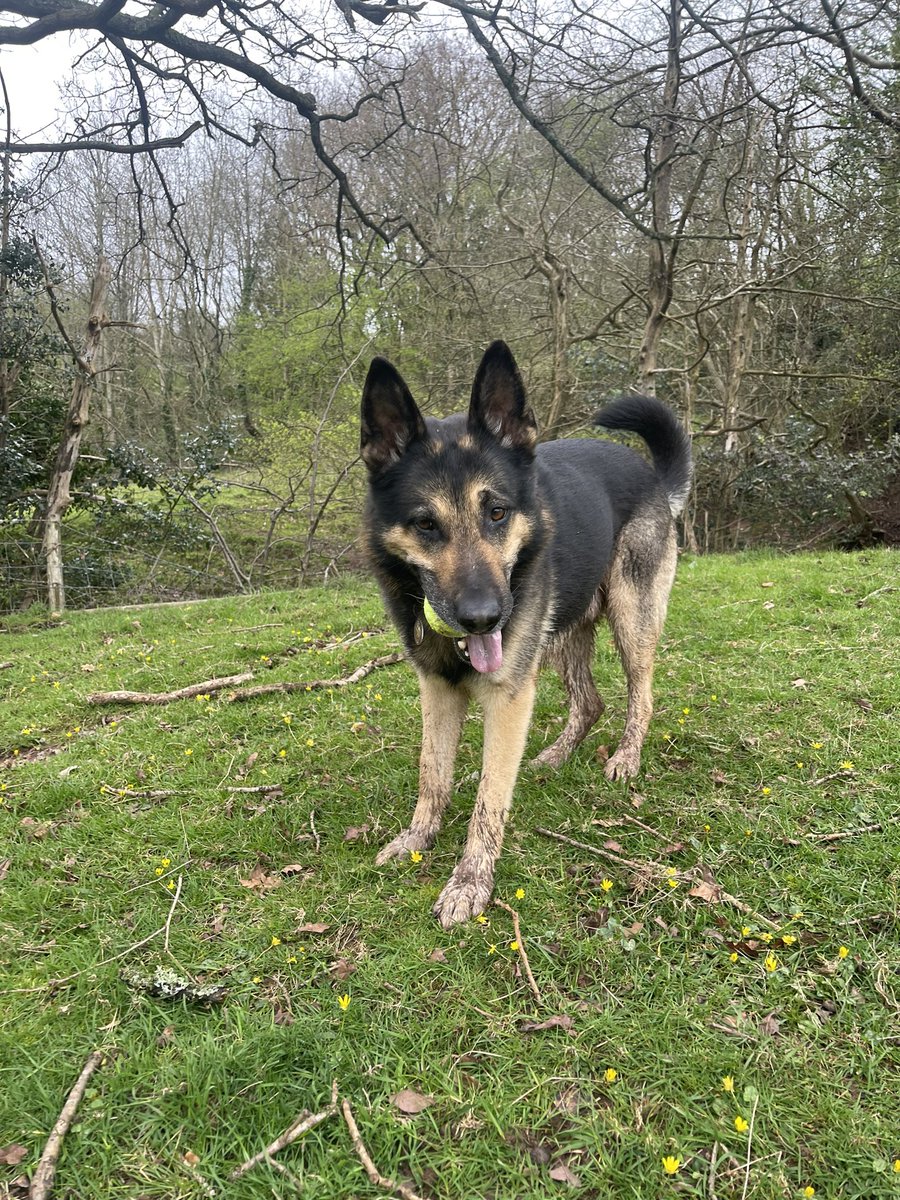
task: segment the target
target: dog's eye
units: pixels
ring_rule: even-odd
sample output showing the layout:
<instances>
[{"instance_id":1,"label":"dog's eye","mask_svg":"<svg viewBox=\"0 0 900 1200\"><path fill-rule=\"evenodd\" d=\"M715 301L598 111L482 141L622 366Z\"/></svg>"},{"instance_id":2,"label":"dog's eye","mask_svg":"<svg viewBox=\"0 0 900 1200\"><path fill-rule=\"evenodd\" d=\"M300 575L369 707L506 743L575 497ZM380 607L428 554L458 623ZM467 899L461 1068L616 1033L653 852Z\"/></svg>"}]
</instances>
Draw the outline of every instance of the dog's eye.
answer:
<instances>
[{"instance_id":1,"label":"dog's eye","mask_svg":"<svg viewBox=\"0 0 900 1200\"><path fill-rule=\"evenodd\" d=\"M503 521L506 517L508 513L508 509L499 505L495 505L490 509L489 514L490 520L495 523Z\"/></svg>"},{"instance_id":2,"label":"dog's eye","mask_svg":"<svg viewBox=\"0 0 900 1200\"><path fill-rule=\"evenodd\" d=\"M425 516L416 518L414 524L417 529L424 532L430 532L436 530L436 523L431 517Z\"/></svg>"}]
</instances>

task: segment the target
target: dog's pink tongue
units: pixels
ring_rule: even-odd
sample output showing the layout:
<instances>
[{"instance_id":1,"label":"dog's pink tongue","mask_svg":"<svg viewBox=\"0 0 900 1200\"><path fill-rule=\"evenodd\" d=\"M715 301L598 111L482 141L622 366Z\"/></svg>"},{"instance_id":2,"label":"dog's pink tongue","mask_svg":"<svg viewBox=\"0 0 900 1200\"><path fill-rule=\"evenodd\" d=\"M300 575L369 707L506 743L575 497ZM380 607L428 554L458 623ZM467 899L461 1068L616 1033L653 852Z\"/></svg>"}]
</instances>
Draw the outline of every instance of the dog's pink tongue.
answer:
<instances>
[{"instance_id":1,"label":"dog's pink tongue","mask_svg":"<svg viewBox=\"0 0 900 1200\"><path fill-rule=\"evenodd\" d=\"M471 665L475 670L481 673L492 673L498 670L502 665L502 632L498 630L492 633L484 635L467 635L466 644Z\"/></svg>"}]
</instances>

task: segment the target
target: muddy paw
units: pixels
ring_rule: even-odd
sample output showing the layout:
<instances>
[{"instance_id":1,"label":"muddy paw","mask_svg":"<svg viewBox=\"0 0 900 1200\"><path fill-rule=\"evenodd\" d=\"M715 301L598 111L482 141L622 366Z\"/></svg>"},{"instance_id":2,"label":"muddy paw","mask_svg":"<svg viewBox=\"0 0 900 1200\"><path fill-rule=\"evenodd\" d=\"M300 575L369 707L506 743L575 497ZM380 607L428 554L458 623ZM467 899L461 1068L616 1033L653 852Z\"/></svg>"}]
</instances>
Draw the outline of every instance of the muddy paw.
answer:
<instances>
[{"instance_id":1,"label":"muddy paw","mask_svg":"<svg viewBox=\"0 0 900 1200\"><path fill-rule=\"evenodd\" d=\"M557 768L567 761L571 754L570 749L560 746L558 742L546 748L542 752L532 759L530 765L535 768L544 767Z\"/></svg>"},{"instance_id":2,"label":"muddy paw","mask_svg":"<svg viewBox=\"0 0 900 1200\"><path fill-rule=\"evenodd\" d=\"M432 910L444 929L450 929L453 925L462 923L481 913L489 903L493 885L492 873L476 873L462 861L454 871L438 898Z\"/></svg>"},{"instance_id":3,"label":"muddy paw","mask_svg":"<svg viewBox=\"0 0 900 1200\"><path fill-rule=\"evenodd\" d=\"M624 748L620 747L617 751L607 762L604 769L604 776L611 781L623 781L634 777L639 773L640 765L640 750Z\"/></svg>"},{"instance_id":4,"label":"muddy paw","mask_svg":"<svg viewBox=\"0 0 900 1200\"><path fill-rule=\"evenodd\" d=\"M380 866L392 859L397 858L402 859L408 857L411 852L416 851L421 852L430 849L433 844L434 838L430 837L420 830L411 827L404 830L394 839L380 850L375 859L376 865Z\"/></svg>"}]
</instances>

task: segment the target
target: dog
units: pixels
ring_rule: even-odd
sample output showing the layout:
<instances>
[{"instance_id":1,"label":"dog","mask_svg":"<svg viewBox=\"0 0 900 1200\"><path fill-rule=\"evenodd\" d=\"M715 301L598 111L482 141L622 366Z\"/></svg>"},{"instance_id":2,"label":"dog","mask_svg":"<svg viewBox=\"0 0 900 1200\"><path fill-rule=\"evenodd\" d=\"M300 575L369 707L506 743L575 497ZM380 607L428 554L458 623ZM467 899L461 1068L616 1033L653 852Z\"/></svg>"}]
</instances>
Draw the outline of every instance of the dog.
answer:
<instances>
[{"instance_id":1,"label":"dog","mask_svg":"<svg viewBox=\"0 0 900 1200\"><path fill-rule=\"evenodd\" d=\"M383 598L419 679L423 723L418 798L410 824L377 854L377 864L432 848L451 795L458 742L470 698L480 703L484 714L483 766L464 851L432 910L445 929L475 916L487 906L532 713L538 670L545 663L558 669L568 697L569 719L556 741L537 756L536 764L557 768L587 736L605 708L591 675L596 623L605 613L627 677L627 713L621 742L604 767L608 780L634 777L652 712L652 673L676 565L675 518L683 508L692 480L690 441L671 411L657 400L632 394L610 404L594 418L601 427L638 432L650 448L652 465L627 446L600 439L564 439L538 444L537 424L513 355L505 342L495 341L486 351L475 376L468 412L440 420L423 416L399 372L383 357L371 361L361 403L361 455L369 476L363 541Z\"/></svg>"}]
</instances>

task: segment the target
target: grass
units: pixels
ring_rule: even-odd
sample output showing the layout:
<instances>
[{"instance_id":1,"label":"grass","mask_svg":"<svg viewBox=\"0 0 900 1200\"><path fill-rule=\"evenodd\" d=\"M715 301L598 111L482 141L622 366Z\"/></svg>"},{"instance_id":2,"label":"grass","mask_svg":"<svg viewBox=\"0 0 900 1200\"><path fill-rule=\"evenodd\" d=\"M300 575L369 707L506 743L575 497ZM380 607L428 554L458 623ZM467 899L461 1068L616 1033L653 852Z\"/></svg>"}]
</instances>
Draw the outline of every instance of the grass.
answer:
<instances>
[{"instance_id":1,"label":"grass","mask_svg":"<svg viewBox=\"0 0 900 1200\"><path fill-rule=\"evenodd\" d=\"M231 703L225 694L158 707L91 708L85 697L98 689L163 690L251 668L260 682L334 677L396 647L373 587L360 583L171 607L5 618L0 743L0 1142L24 1145L29 1157L0 1171L0 1187L31 1168L89 1051L109 1048L65 1143L54 1195L60 1199L296 1196L291 1180L263 1164L233 1183L229 1171L279 1134L303 1110L324 1108L336 1078L379 1169L431 1198L511 1200L545 1196L743 1198L900 1196L898 941L900 625L895 554L748 557L682 560L657 671L657 708L640 777L632 787L607 785L596 758L621 732L624 680L604 631L595 670L609 710L571 762L556 774L522 772L495 893L516 908L544 1005L535 1006L503 910L445 935L428 911L461 848L479 760L479 722L470 721L457 771L461 786L436 849L420 861L374 867L374 850L405 822L415 793L418 721L414 674L400 664L350 687ZM332 1117L278 1156L311 1200L385 1195L365 1177L341 1119ZM122 976L122 966L150 974L158 966L228 989L219 1005L158 998ZM559 684L543 676L529 753L554 738L561 715ZM535 833L538 824L655 867L640 874ZM699 864L756 916L689 894ZM405 1087L434 1099L420 1115L404 1119L391 1098ZM171 916L168 955L162 932L134 950ZM528 1033L523 1021L569 1020ZM664 1155L681 1160L676 1175L664 1174Z\"/></svg>"}]
</instances>

